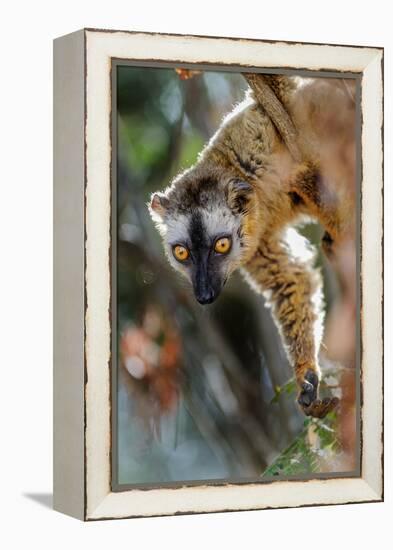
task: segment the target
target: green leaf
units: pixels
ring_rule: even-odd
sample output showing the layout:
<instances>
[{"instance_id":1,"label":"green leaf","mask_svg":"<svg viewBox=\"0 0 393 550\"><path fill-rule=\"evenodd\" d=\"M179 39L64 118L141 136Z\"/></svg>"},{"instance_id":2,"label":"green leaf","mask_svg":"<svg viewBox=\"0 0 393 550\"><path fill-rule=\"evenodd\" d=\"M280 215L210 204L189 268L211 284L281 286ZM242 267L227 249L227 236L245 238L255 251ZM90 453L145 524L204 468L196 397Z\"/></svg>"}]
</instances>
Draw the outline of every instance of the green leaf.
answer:
<instances>
[{"instance_id":1,"label":"green leaf","mask_svg":"<svg viewBox=\"0 0 393 550\"><path fill-rule=\"evenodd\" d=\"M327 415L324 420L310 418L304 419L304 428L295 439L290 446L286 448L264 472L261 477L266 478L279 476L288 476L317 473L323 471L323 465L321 459L323 455L324 463L328 459L333 459L342 451L340 443L337 437L337 422L336 413ZM314 430L318 437L318 444L315 448L310 445L308 436L310 429Z\"/></svg>"}]
</instances>

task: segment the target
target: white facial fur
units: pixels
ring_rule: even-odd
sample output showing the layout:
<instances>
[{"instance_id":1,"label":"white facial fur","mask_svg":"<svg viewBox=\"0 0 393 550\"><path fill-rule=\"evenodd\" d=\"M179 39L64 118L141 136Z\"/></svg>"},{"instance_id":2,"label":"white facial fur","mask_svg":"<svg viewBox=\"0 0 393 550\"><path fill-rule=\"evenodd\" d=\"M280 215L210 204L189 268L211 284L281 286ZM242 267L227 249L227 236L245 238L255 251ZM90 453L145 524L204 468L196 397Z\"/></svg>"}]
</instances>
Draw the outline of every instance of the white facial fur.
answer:
<instances>
[{"instance_id":1,"label":"white facial fur","mask_svg":"<svg viewBox=\"0 0 393 550\"><path fill-rule=\"evenodd\" d=\"M241 223L240 216L233 214L229 207L220 205L212 209L206 210L208 209L201 210L204 226L209 237L213 240L218 236L227 234L232 236L232 247L230 252L227 257L227 263L230 264L239 260L241 255L241 249L240 240L238 233Z\"/></svg>"},{"instance_id":2,"label":"white facial fur","mask_svg":"<svg viewBox=\"0 0 393 550\"><path fill-rule=\"evenodd\" d=\"M229 207L225 204L212 205L208 208L195 208L191 213L178 213L171 216L167 216L161 223L160 231L163 237L164 244L169 261L174 268L190 279L190 275L187 266L179 262L173 257L172 248L174 244L181 244L191 247L190 224L192 215L197 211L201 214L205 239L213 244L217 237L226 235L230 235L232 240L231 250L221 263L224 278L228 276L238 267L241 262L242 249L239 235L238 234L241 222L240 216L233 213Z\"/></svg>"}]
</instances>

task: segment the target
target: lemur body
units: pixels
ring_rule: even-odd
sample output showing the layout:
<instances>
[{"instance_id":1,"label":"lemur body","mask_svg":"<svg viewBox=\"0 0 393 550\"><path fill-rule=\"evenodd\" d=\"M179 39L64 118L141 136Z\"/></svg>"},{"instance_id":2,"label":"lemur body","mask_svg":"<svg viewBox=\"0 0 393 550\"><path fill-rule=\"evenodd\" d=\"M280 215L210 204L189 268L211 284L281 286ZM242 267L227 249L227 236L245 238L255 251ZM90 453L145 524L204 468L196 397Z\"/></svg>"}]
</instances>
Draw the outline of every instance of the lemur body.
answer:
<instances>
[{"instance_id":1,"label":"lemur body","mask_svg":"<svg viewBox=\"0 0 393 550\"><path fill-rule=\"evenodd\" d=\"M335 151L336 144L345 142L345 152L354 140L354 107L350 89L337 81L315 80L305 86L296 86L294 79L279 76L247 75L252 92L224 121L219 129L201 153L196 164L177 177L165 192L153 194L149 209L162 235L169 261L191 281L196 298L200 303L211 303L217 297L230 274L239 267L256 292L264 293L278 326L299 387L298 401L306 414L321 417L334 408L337 399L318 400L319 369L318 358L323 322L321 281L319 273L312 265L313 255L309 245L292 227L307 217L317 219L325 229L324 245L327 252L350 231L353 217L350 213L353 181L345 181L345 162L354 162L354 158L333 161L323 151ZM330 121L339 119L335 127Z\"/></svg>"}]
</instances>

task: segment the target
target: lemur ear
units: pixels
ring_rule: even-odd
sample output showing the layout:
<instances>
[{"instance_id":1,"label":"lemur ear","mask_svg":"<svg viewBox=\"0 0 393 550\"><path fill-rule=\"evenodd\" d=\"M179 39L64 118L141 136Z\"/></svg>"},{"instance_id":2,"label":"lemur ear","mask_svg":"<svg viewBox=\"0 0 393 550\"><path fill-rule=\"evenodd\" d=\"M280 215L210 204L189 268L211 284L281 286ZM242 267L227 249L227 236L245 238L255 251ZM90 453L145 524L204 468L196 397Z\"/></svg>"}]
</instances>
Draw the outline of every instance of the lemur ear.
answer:
<instances>
[{"instance_id":1,"label":"lemur ear","mask_svg":"<svg viewBox=\"0 0 393 550\"><path fill-rule=\"evenodd\" d=\"M154 217L162 220L166 212L169 205L169 200L164 193L154 193L151 198L149 208L151 213Z\"/></svg>"},{"instance_id":2,"label":"lemur ear","mask_svg":"<svg viewBox=\"0 0 393 550\"><path fill-rule=\"evenodd\" d=\"M243 213L247 208L249 202L253 193L253 189L252 185L245 181L236 179L229 182L227 189L227 199L229 207L239 213Z\"/></svg>"}]
</instances>

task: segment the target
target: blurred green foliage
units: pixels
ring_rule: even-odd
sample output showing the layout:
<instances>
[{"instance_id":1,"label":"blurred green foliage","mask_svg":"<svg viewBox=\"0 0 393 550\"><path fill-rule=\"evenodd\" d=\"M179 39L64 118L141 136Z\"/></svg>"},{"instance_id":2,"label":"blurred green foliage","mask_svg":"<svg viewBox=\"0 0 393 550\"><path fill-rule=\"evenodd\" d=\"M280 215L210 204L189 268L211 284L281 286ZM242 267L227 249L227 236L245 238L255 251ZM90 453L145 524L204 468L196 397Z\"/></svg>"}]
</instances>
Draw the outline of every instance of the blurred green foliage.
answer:
<instances>
[{"instance_id":1,"label":"blurred green foliage","mask_svg":"<svg viewBox=\"0 0 393 550\"><path fill-rule=\"evenodd\" d=\"M334 410L323 419L309 418L304 419L304 428L289 446L281 452L263 473L261 477L266 478L278 476L289 476L304 475L326 471L327 465L332 466L342 454L342 446L338 436L338 421L337 414ZM275 388L275 395L271 402L276 403L280 399L296 396L296 386L295 379L291 378L286 384ZM329 386L324 379L321 384L321 392Z\"/></svg>"}]
</instances>

